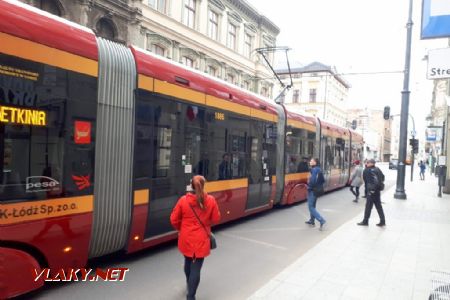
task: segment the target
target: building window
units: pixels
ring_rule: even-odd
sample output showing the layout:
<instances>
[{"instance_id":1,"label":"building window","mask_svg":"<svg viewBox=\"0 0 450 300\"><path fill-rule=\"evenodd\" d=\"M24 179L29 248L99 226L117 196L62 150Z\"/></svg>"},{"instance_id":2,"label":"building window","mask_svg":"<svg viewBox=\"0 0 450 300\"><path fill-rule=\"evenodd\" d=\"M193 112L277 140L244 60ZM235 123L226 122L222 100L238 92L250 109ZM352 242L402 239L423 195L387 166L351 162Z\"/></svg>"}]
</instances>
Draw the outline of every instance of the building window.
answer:
<instances>
[{"instance_id":1,"label":"building window","mask_svg":"<svg viewBox=\"0 0 450 300\"><path fill-rule=\"evenodd\" d=\"M244 81L243 84L243 88L247 90L250 90L250 85L249 81Z\"/></svg>"},{"instance_id":2,"label":"building window","mask_svg":"<svg viewBox=\"0 0 450 300\"><path fill-rule=\"evenodd\" d=\"M268 89L266 87L262 87L261 90L261 95L267 97L268 93Z\"/></svg>"},{"instance_id":3,"label":"building window","mask_svg":"<svg viewBox=\"0 0 450 300\"><path fill-rule=\"evenodd\" d=\"M216 68L212 66L208 66L208 74L210 74L212 76L217 76L217 70Z\"/></svg>"},{"instance_id":4,"label":"building window","mask_svg":"<svg viewBox=\"0 0 450 300\"><path fill-rule=\"evenodd\" d=\"M218 14L210 10L209 13L209 37L215 40L218 40L218 27L219 29L218 22Z\"/></svg>"},{"instance_id":5,"label":"building window","mask_svg":"<svg viewBox=\"0 0 450 300\"><path fill-rule=\"evenodd\" d=\"M196 4L196 0L185 0L184 19L184 24L189 27L191 28L195 28L195 24Z\"/></svg>"},{"instance_id":6,"label":"building window","mask_svg":"<svg viewBox=\"0 0 450 300\"><path fill-rule=\"evenodd\" d=\"M97 22L96 27L96 31L97 35L106 39L113 40L115 39L116 35L114 26L110 20L105 18L102 18Z\"/></svg>"},{"instance_id":7,"label":"building window","mask_svg":"<svg viewBox=\"0 0 450 300\"><path fill-rule=\"evenodd\" d=\"M237 30L236 26L230 23L228 26L228 33L227 46L232 49L235 50L236 50L237 31Z\"/></svg>"},{"instance_id":8,"label":"building window","mask_svg":"<svg viewBox=\"0 0 450 300\"><path fill-rule=\"evenodd\" d=\"M163 13L166 13L167 1L165 0L148 0L148 5L157 10Z\"/></svg>"},{"instance_id":9,"label":"building window","mask_svg":"<svg viewBox=\"0 0 450 300\"><path fill-rule=\"evenodd\" d=\"M251 35L247 34L245 34L244 43L244 54L245 56L250 58L253 46L253 37Z\"/></svg>"},{"instance_id":10,"label":"building window","mask_svg":"<svg viewBox=\"0 0 450 300\"><path fill-rule=\"evenodd\" d=\"M316 102L316 98L317 90L315 89L310 89L309 101L312 103L315 103Z\"/></svg>"},{"instance_id":11,"label":"building window","mask_svg":"<svg viewBox=\"0 0 450 300\"><path fill-rule=\"evenodd\" d=\"M51 0L40 0L37 6L42 10L46 11L54 15L61 16L62 16L61 10L60 9L55 1Z\"/></svg>"},{"instance_id":12,"label":"building window","mask_svg":"<svg viewBox=\"0 0 450 300\"><path fill-rule=\"evenodd\" d=\"M227 79L228 82L234 84L235 82L235 76L231 74L228 74Z\"/></svg>"},{"instance_id":13,"label":"building window","mask_svg":"<svg viewBox=\"0 0 450 300\"><path fill-rule=\"evenodd\" d=\"M184 56L182 58L182 64L183 64L189 67L193 68L194 66L194 60L188 57Z\"/></svg>"},{"instance_id":14,"label":"building window","mask_svg":"<svg viewBox=\"0 0 450 300\"><path fill-rule=\"evenodd\" d=\"M158 45L154 44L152 44L151 51L156 54L161 56L165 56L165 48L162 47Z\"/></svg>"},{"instance_id":15,"label":"building window","mask_svg":"<svg viewBox=\"0 0 450 300\"><path fill-rule=\"evenodd\" d=\"M298 103L299 101L299 90L297 89L293 91L293 103Z\"/></svg>"}]
</instances>

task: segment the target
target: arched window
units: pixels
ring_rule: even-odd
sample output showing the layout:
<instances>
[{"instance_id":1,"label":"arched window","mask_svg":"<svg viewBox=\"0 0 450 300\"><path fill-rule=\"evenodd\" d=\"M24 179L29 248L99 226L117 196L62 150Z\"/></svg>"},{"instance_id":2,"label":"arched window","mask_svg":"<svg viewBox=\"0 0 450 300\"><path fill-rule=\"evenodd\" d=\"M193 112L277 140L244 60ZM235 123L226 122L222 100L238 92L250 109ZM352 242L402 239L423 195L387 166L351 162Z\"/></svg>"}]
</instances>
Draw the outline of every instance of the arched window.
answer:
<instances>
[{"instance_id":1,"label":"arched window","mask_svg":"<svg viewBox=\"0 0 450 300\"><path fill-rule=\"evenodd\" d=\"M58 1L52 0L40 0L38 3L38 8L39 8L50 13L58 16L62 16L61 6Z\"/></svg>"},{"instance_id":2,"label":"arched window","mask_svg":"<svg viewBox=\"0 0 450 300\"><path fill-rule=\"evenodd\" d=\"M152 44L151 47L151 51L156 54L161 56L165 56L166 52L166 49L163 47L157 44Z\"/></svg>"},{"instance_id":3,"label":"arched window","mask_svg":"<svg viewBox=\"0 0 450 300\"><path fill-rule=\"evenodd\" d=\"M269 92L268 94L268 88L266 87L262 87L261 90L261 92L260 92L262 96L268 97Z\"/></svg>"},{"instance_id":4,"label":"arched window","mask_svg":"<svg viewBox=\"0 0 450 300\"><path fill-rule=\"evenodd\" d=\"M105 18L102 18L97 22L96 27L96 32L98 36L111 40L114 40L116 37L116 32L114 24L110 20Z\"/></svg>"},{"instance_id":5,"label":"arched window","mask_svg":"<svg viewBox=\"0 0 450 300\"><path fill-rule=\"evenodd\" d=\"M185 56L184 55L181 59L181 63L189 67L193 68L194 66L194 60L192 58Z\"/></svg>"}]
</instances>

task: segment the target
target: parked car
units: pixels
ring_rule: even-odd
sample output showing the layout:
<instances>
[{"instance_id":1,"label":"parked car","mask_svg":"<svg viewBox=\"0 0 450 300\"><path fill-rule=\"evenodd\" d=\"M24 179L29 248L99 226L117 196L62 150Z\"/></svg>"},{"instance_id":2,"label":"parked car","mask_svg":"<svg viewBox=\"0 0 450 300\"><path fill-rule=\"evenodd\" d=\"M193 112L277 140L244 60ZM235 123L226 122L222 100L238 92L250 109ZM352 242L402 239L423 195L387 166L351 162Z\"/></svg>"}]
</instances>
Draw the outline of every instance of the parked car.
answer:
<instances>
[{"instance_id":1,"label":"parked car","mask_svg":"<svg viewBox=\"0 0 450 300\"><path fill-rule=\"evenodd\" d=\"M391 159L389 162L389 169L397 169L398 163L398 159Z\"/></svg>"}]
</instances>

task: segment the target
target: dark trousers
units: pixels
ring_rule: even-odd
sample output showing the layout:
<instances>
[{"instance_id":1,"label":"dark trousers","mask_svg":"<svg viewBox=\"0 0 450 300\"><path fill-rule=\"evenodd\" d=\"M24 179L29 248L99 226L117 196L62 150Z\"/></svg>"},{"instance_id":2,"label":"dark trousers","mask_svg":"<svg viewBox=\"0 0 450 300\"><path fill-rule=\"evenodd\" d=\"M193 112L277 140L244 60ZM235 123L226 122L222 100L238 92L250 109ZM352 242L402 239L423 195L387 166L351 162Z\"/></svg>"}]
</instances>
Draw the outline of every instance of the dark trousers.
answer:
<instances>
[{"instance_id":1,"label":"dark trousers","mask_svg":"<svg viewBox=\"0 0 450 300\"><path fill-rule=\"evenodd\" d=\"M365 209L364 218L363 222L367 223L370 217L373 206L375 205L377 211L380 219L380 223L385 223L385 217L383 209L381 203L380 194L379 190L378 192L374 192L373 194L369 193L368 192L367 197Z\"/></svg>"},{"instance_id":2,"label":"dark trousers","mask_svg":"<svg viewBox=\"0 0 450 300\"><path fill-rule=\"evenodd\" d=\"M420 175L420 179L423 180L425 179L425 171L422 172L421 170Z\"/></svg>"},{"instance_id":3,"label":"dark trousers","mask_svg":"<svg viewBox=\"0 0 450 300\"><path fill-rule=\"evenodd\" d=\"M360 187L356 186L352 186L351 185L350 190L354 195L356 198L357 200L359 197L360 193L359 191Z\"/></svg>"},{"instance_id":4,"label":"dark trousers","mask_svg":"<svg viewBox=\"0 0 450 300\"><path fill-rule=\"evenodd\" d=\"M196 292L200 282L200 274L204 259L205 258L194 258L186 257L185 255L184 273L185 271L187 285L188 289L187 298L187 300L194 300L195 298Z\"/></svg>"}]
</instances>

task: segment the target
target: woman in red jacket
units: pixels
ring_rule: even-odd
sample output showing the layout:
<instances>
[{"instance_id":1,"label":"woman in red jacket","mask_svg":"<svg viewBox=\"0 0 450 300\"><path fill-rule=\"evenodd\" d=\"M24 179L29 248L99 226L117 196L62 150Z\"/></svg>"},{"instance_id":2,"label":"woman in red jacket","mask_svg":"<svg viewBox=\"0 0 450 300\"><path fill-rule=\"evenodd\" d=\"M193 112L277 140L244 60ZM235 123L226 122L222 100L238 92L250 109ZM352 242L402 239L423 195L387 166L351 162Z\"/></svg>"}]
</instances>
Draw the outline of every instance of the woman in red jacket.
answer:
<instances>
[{"instance_id":1,"label":"woman in red jacket","mask_svg":"<svg viewBox=\"0 0 450 300\"><path fill-rule=\"evenodd\" d=\"M204 191L205 177L197 175L193 177L191 185L194 191L193 193L188 193L179 199L171 214L170 220L173 227L179 231L178 244L179 251L185 256L185 261L184 270L186 277L188 291L187 300L195 299L195 295L200 281L200 273L204 258L210 254L210 243L209 236L212 224L220 221L220 213L215 198Z\"/></svg>"}]
</instances>

